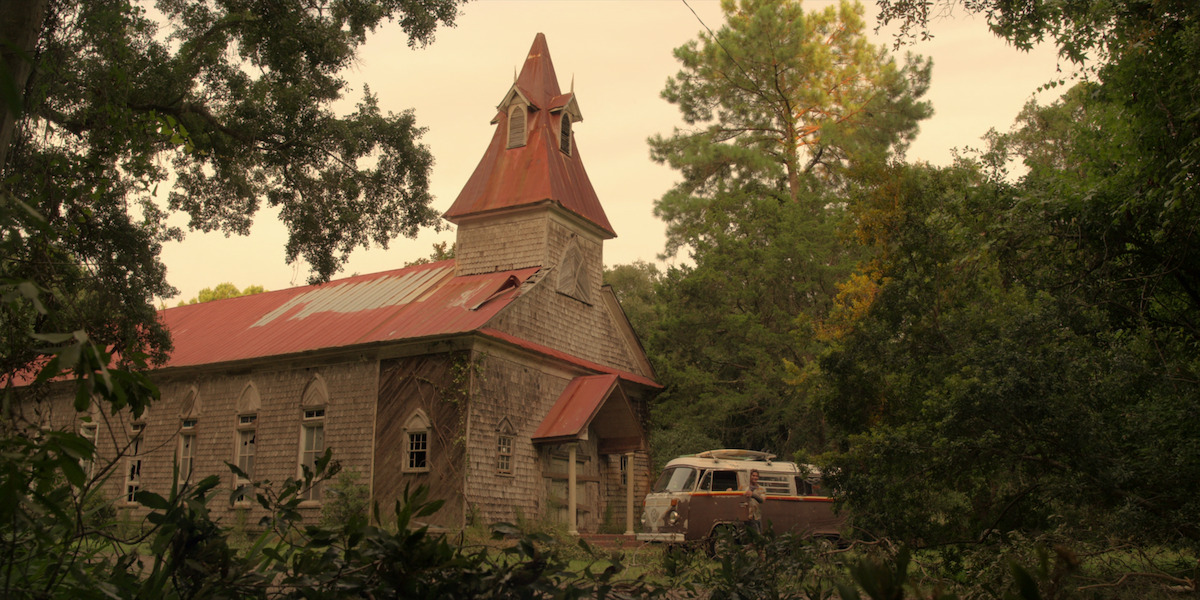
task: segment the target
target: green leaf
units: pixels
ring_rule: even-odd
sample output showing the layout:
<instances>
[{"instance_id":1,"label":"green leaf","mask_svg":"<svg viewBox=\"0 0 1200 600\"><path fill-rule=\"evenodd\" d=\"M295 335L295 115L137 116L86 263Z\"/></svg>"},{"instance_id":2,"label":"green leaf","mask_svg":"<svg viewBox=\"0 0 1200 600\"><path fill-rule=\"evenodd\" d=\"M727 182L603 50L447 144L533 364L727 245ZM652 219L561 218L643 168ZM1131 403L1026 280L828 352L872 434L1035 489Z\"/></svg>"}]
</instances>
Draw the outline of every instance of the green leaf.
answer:
<instances>
[{"instance_id":1,"label":"green leaf","mask_svg":"<svg viewBox=\"0 0 1200 600\"><path fill-rule=\"evenodd\" d=\"M144 506L153 510L166 510L170 508L170 503L160 495L149 491L142 490L134 493L134 500Z\"/></svg>"}]
</instances>

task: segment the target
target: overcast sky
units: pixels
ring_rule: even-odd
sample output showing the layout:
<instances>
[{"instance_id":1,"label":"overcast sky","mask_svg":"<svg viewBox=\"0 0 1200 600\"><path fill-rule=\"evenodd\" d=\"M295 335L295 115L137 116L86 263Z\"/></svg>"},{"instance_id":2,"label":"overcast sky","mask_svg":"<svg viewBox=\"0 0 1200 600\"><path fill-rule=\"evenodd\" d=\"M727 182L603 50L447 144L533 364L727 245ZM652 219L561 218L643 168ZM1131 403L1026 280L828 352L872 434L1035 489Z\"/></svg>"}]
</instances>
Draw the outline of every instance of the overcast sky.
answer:
<instances>
[{"instance_id":1,"label":"overcast sky","mask_svg":"<svg viewBox=\"0 0 1200 600\"><path fill-rule=\"evenodd\" d=\"M618 237L605 243L604 258L608 266L641 260L654 261L664 246L664 225L653 216L653 203L677 180L674 171L650 161L646 139L656 133L668 133L680 123L677 110L658 96L667 78L679 70L671 50L700 34L706 24L715 31L723 24L718 0L574 0L476 0L464 6L455 28L440 30L430 47L412 50L402 32L394 24L381 28L362 49L357 67L347 75L353 87L347 100L357 101L365 83L379 98L382 111L415 110L418 123L428 129L423 139L437 160L430 180L436 210L447 210L481 157L494 132L490 120L538 32L545 34L562 89L574 88L584 119L574 127L581 158ZM934 68L929 99L935 111L908 152L908 159L948 165L954 148L977 145L988 128L1007 129L1038 86L1059 77L1054 49L1046 46L1024 54L991 35L982 21L960 14L933 24L934 38L900 50L932 57ZM248 238L190 232L184 242L168 244L163 251L169 280L181 293L167 305L196 296L200 289L228 281L241 288L254 283L273 290L306 284L307 265L289 266L283 261L286 231L271 210L262 210ZM357 251L340 277L399 268L407 261L430 254L434 243L454 239L452 231L396 240L388 250ZM809 10L828 6L832 0L806 0ZM891 36L883 31L874 41L891 46ZM874 4L868 4L868 19L873 19Z\"/></svg>"}]
</instances>

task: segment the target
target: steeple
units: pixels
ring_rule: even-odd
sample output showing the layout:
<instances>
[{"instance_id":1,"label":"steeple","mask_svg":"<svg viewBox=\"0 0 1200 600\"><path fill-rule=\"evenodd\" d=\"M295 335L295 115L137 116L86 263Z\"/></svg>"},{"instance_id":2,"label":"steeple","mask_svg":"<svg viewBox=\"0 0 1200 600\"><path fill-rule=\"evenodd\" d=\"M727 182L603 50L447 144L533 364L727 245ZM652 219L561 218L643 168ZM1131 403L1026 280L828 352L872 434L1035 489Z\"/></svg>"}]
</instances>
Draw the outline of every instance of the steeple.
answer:
<instances>
[{"instance_id":1,"label":"steeple","mask_svg":"<svg viewBox=\"0 0 1200 600\"><path fill-rule=\"evenodd\" d=\"M498 106L493 123L497 125L493 138L482 159L453 204L443 216L460 227L487 215L501 215L540 207L564 211L567 218L577 221L591 235L605 240L616 236L587 175L574 139L572 124L583 119L573 92L561 93L544 34L539 33L535 38L519 75Z\"/></svg>"}]
</instances>

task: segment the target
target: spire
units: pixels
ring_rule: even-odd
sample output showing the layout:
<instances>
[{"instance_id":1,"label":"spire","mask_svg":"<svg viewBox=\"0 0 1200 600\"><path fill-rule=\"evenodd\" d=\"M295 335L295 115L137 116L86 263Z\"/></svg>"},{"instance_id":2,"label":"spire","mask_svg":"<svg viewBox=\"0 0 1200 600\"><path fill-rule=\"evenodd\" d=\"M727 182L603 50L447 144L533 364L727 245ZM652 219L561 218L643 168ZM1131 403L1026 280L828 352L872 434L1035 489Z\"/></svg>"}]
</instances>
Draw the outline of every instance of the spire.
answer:
<instances>
[{"instance_id":1,"label":"spire","mask_svg":"<svg viewBox=\"0 0 1200 600\"><path fill-rule=\"evenodd\" d=\"M497 130L483 157L456 200L444 216L454 223L480 215L545 204L558 206L590 223L603 238L616 237L583 166L570 124L583 120L573 93L561 93L544 34L538 33L515 82L505 95L493 120ZM567 133L563 134L564 120Z\"/></svg>"},{"instance_id":2,"label":"spire","mask_svg":"<svg viewBox=\"0 0 1200 600\"><path fill-rule=\"evenodd\" d=\"M545 37L543 33L538 33L530 49L516 83L539 108L544 108L551 99L561 94Z\"/></svg>"}]
</instances>

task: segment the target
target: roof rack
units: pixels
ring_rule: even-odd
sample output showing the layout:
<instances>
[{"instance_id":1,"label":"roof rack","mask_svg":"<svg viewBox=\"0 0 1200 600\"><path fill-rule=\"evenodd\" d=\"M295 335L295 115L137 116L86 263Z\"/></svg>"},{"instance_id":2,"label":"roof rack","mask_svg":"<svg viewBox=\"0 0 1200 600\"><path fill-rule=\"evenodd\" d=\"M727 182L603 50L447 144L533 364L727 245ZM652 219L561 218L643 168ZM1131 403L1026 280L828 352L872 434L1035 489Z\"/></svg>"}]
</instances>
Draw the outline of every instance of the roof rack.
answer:
<instances>
[{"instance_id":1,"label":"roof rack","mask_svg":"<svg viewBox=\"0 0 1200 600\"><path fill-rule=\"evenodd\" d=\"M770 463L777 455L763 451L757 451L741 449L715 449L702 452L695 455L700 458L705 458L721 460L725 460L764 461Z\"/></svg>"}]
</instances>

